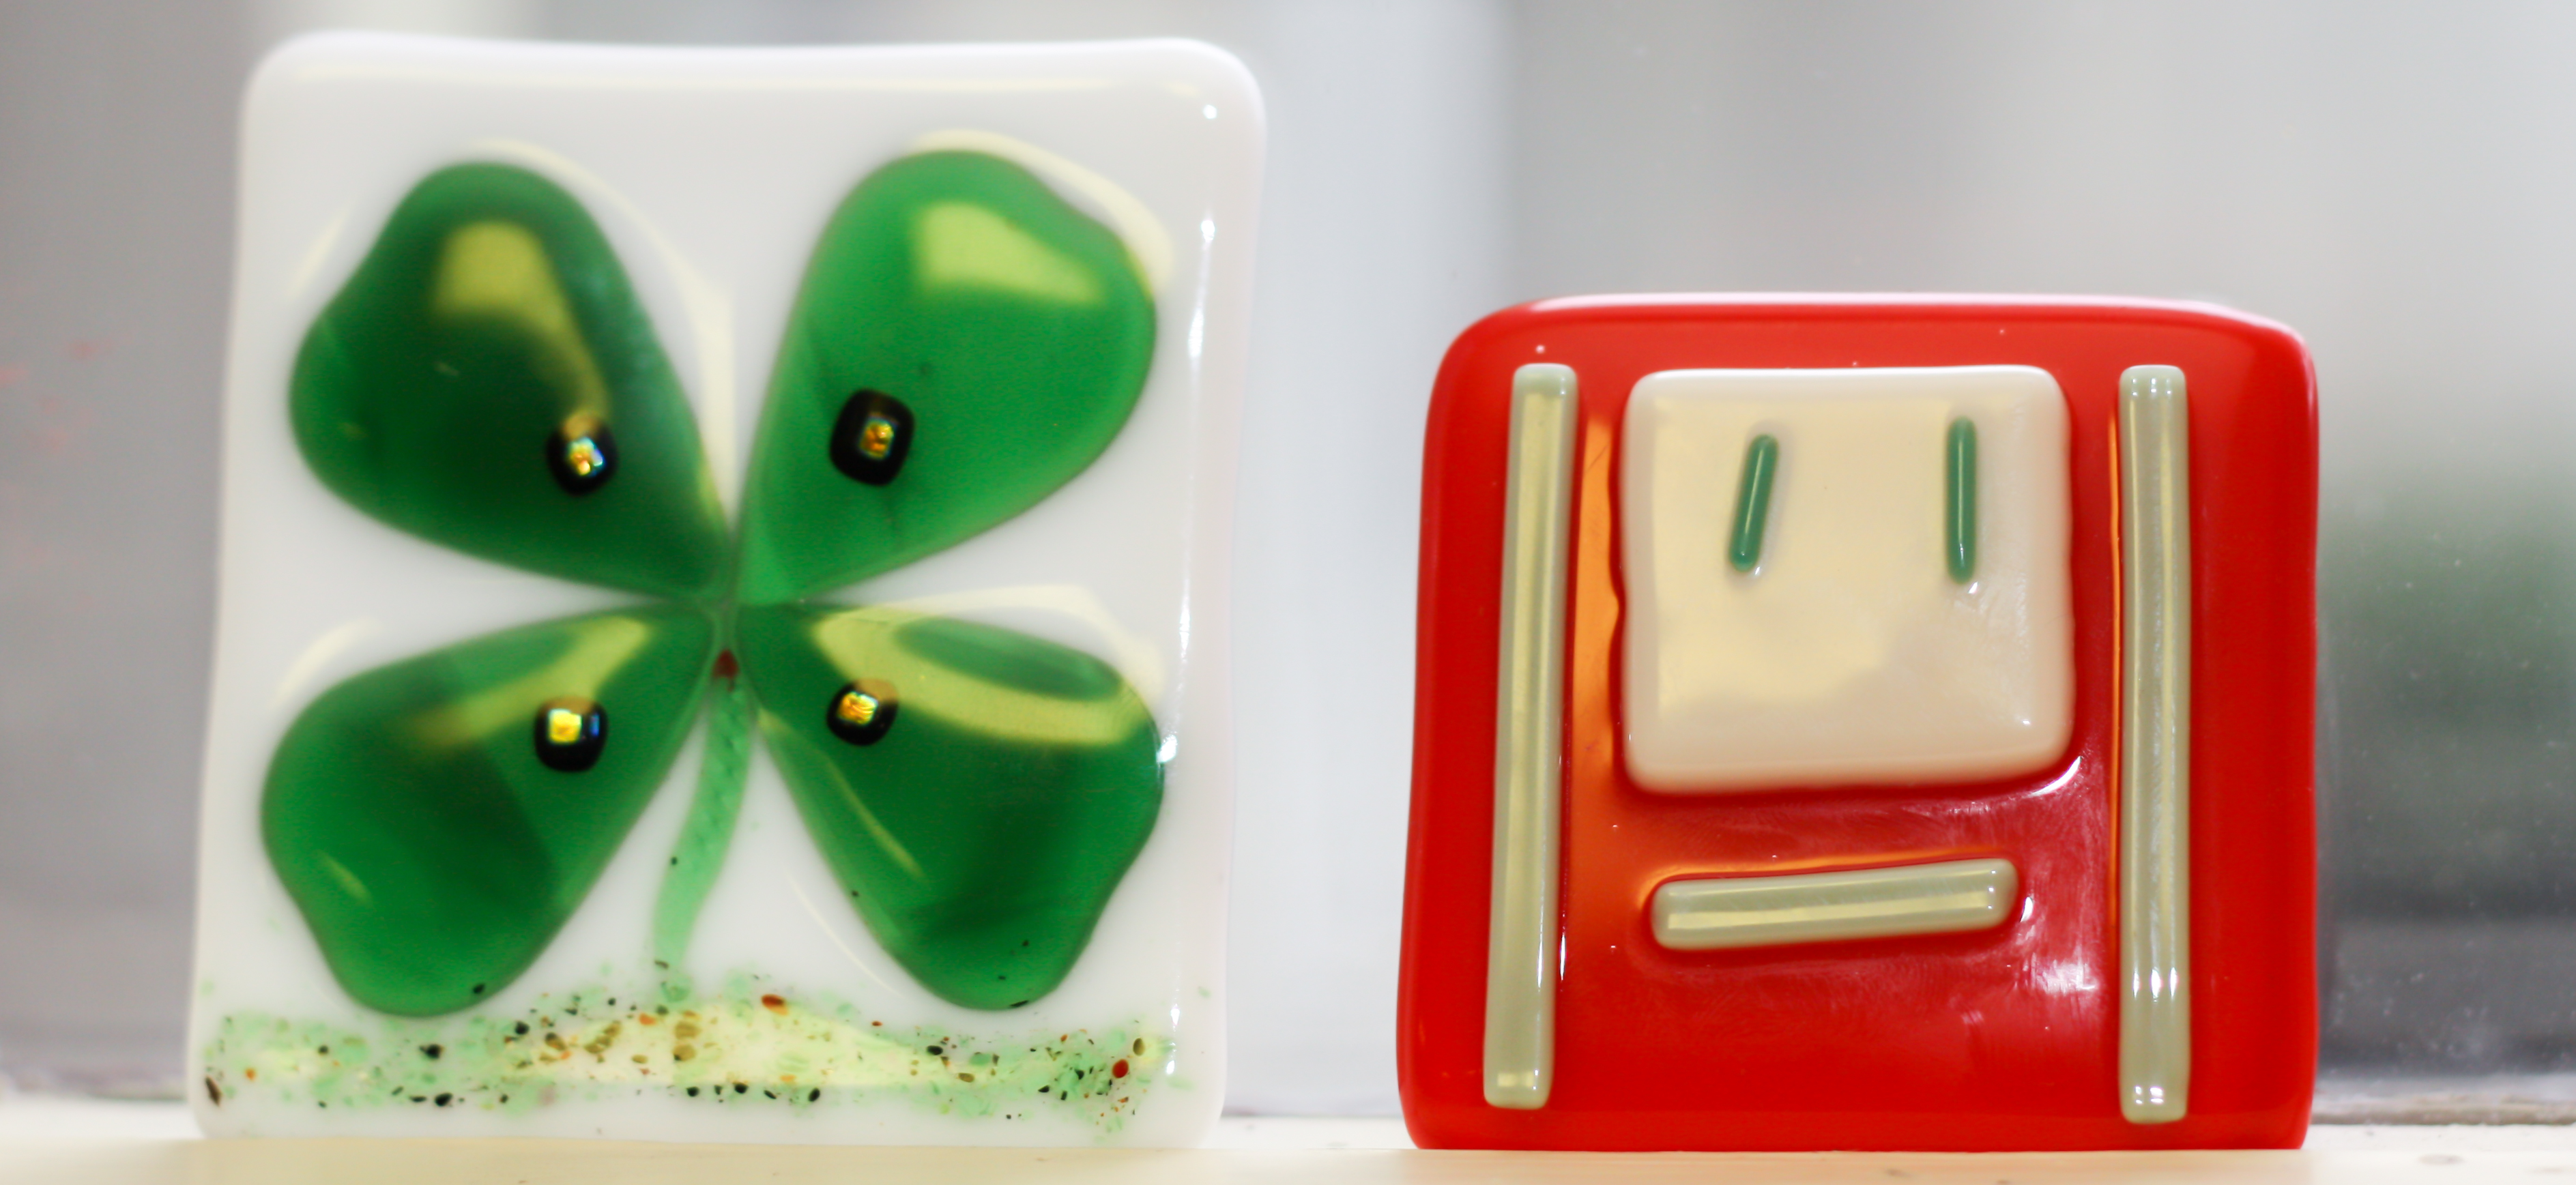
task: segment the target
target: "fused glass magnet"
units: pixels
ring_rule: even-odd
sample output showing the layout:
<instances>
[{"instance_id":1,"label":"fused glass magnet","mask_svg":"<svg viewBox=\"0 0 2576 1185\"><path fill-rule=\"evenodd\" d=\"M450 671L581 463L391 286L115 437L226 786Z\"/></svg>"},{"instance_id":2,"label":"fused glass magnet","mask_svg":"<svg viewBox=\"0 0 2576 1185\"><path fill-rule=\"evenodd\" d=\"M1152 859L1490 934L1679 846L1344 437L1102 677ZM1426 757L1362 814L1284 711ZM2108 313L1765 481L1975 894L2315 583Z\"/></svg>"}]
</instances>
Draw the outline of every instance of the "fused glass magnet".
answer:
<instances>
[{"instance_id":1,"label":"fused glass magnet","mask_svg":"<svg viewBox=\"0 0 2576 1185\"><path fill-rule=\"evenodd\" d=\"M2297 1147L2307 1125L2316 1040L2312 754L2316 436L2312 368L2287 330L2211 307L2140 302L1963 298L1602 297L1541 302L1488 317L1449 351L1431 405L1426 463L1415 777L1399 1015L1400 1084L1412 1137L1425 1147L1748 1150Z\"/></svg>"},{"instance_id":2,"label":"fused glass magnet","mask_svg":"<svg viewBox=\"0 0 2576 1185\"><path fill-rule=\"evenodd\" d=\"M205 789L201 918L190 1054L196 1113L211 1134L567 1135L726 1141L1189 1144L1212 1124L1222 1096L1221 934L1230 791L1225 655L1227 525L1263 115L1251 80L1231 57L1192 42L865 49L641 49L329 35L281 49L251 85L225 427L221 609Z\"/></svg>"}]
</instances>

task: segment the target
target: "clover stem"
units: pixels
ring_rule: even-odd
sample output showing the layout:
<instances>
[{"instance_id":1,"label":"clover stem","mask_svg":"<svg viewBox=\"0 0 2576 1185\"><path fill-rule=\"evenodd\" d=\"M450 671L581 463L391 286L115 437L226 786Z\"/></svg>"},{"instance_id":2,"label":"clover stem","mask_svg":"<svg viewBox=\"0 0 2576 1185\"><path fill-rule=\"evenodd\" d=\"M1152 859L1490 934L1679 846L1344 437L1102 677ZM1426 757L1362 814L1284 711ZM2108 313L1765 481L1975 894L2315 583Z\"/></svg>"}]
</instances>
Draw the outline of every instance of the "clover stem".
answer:
<instances>
[{"instance_id":1,"label":"clover stem","mask_svg":"<svg viewBox=\"0 0 2576 1185\"><path fill-rule=\"evenodd\" d=\"M677 975L700 911L721 870L740 808L747 779L754 711L753 696L743 680L726 673L716 679L711 700L708 731L696 789L657 900L653 925L654 958L664 967Z\"/></svg>"}]
</instances>

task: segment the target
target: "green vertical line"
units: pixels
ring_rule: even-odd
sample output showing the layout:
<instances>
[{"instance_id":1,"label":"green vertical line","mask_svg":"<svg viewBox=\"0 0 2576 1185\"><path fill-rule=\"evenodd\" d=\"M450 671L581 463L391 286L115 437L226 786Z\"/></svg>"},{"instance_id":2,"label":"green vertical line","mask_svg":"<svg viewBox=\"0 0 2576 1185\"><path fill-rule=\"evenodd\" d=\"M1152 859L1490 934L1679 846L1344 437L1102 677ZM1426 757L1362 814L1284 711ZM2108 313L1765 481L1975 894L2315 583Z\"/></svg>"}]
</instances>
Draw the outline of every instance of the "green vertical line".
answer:
<instances>
[{"instance_id":1,"label":"green vertical line","mask_svg":"<svg viewBox=\"0 0 2576 1185\"><path fill-rule=\"evenodd\" d=\"M1973 421L1963 417L1953 420L1948 431L1946 454L1946 555L1949 574L1955 583L1967 583L1975 573L1978 519L1977 504L1977 436Z\"/></svg>"},{"instance_id":2,"label":"green vertical line","mask_svg":"<svg viewBox=\"0 0 2576 1185\"><path fill-rule=\"evenodd\" d=\"M1745 455L1733 519L1732 538L1728 556L1731 567L1740 572L1752 572L1760 561L1779 448L1776 438L1766 434L1755 437L1749 444Z\"/></svg>"},{"instance_id":3,"label":"green vertical line","mask_svg":"<svg viewBox=\"0 0 2576 1185\"><path fill-rule=\"evenodd\" d=\"M675 974L679 972L697 918L722 866L742 801L749 763L754 705L749 689L739 677L719 679L712 701L707 736L695 794L657 899L653 925L654 958Z\"/></svg>"}]
</instances>

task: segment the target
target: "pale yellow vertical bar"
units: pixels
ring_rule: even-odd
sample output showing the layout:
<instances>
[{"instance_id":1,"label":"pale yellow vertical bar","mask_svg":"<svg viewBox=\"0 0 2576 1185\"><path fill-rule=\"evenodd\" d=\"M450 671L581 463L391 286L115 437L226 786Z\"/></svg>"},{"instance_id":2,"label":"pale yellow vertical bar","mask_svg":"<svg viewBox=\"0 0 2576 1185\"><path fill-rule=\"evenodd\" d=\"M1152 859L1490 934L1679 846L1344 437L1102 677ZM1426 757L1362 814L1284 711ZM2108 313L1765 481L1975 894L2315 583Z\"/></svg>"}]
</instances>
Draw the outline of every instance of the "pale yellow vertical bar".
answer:
<instances>
[{"instance_id":1,"label":"pale yellow vertical bar","mask_svg":"<svg viewBox=\"0 0 2576 1185\"><path fill-rule=\"evenodd\" d=\"M1576 374L1562 365L1531 364L1516 371L1512 394L1498 675L1495 803L1484 1059L1484 1096L1492 1106L1532 1110L1546 1105L1552 1083L1554 1002L1558 978L1558 886L1561 686L1576 397Z\"/></svg>"},{"instance_id":2,"label":"pale yellow vertical bar","mask_svg":"<svg viewBox=\"0 0 2576 1185\"><path fill-rule=\"evenodd\" d=\"M2184 372L2169 366L2135 366L2122 373L2120 415L2123 552L2123 630L2120 882L2121 1001L2120 1024L2121 1110L2132 1124L2167 1123L2186 1116L2191 1065L2189 835L2191 581L2188 402Z\"/></svg>"}]
</instances>

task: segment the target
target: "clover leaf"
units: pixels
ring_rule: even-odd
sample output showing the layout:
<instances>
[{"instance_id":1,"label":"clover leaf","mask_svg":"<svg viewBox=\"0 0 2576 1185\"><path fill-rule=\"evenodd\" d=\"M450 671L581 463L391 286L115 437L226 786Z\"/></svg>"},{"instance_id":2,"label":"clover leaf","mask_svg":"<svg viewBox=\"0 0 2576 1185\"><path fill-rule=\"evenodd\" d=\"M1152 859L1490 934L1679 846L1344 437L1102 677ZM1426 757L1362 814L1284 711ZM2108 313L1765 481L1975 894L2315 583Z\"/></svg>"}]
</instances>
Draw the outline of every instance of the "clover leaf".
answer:
<instances>
[{"instance_id":1,"label":"clover leaf","mask_svg":"<svg viewBox=\"0 0 2576 1185\"><path fill-rule=\"evenodd\" d=\"M342 988L381 1013L433 1016L469 1007L525 972L581 903L662 783L702 710L709 728L694 796L655 911L655 955L676 967L728 843L756 731L765 740L826 863L881 946L932 994L964 1006L997 1010L1029 1003L1061 984L1156 821L1162 792L1156 725L1138 693L1098 658L995 626L817 599L977 535L1044 499L1106 450L1141 395L1154 342L1153 304L1122 241L1015 164L977 153L935 152L895 160L858 184L827 221L800 288L749 459L739 533L728 527L686 397L607 239L572 195L527 169L478 162L438 170L406 195L349 281L317 316L296 357L286 408L302 455L320 481L351 506L397 529L491 562L650 597L649 603L508 629L354 675L308 704L277 744L260 805L266 852Z\"/></svg>"}]
</instances>

